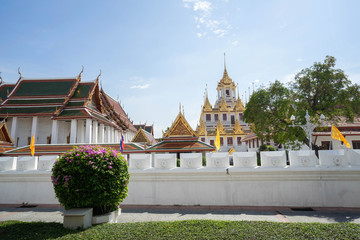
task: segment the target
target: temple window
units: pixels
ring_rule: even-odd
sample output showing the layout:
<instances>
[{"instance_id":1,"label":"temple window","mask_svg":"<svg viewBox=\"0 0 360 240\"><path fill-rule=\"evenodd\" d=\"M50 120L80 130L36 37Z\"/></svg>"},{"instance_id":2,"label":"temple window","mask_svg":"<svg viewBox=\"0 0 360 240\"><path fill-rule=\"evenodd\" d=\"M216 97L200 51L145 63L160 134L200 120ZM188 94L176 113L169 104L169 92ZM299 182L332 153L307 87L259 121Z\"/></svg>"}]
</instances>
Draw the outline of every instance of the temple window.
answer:
<instances>
[{"instance_id":1,"label":"temple window","mask_svg":"<svg viewBox=\"0 0 360 240\"><path fill-rule=\"evenodd\" d=\"M235 116L233 115L231 115L231 124L235 124Z\"/></svg>"},{"instance_id":2,"label":"temple window","mask_svg":"<svg viewBox=\"0 0 360 240\"><path fill-rule=\"evenodd\" d=\"M360 141L352 141L353 149L360 149Z\"/></svg>"},{"instance_id":3,"label":"temple window","mask_svg":"<svg viewBox=\"0 0 360 240\"><path fill-rule=\"evenodd\" d=\"M241 145L241 137L237 137L237 145Z\"/></svg>"},{"instance_id":4,"label":"temple window","mask_svg":"<svg viewBox=\"0 0 360 240\"><path fill-rule=\"evenodd\" d=\"M227 114L223 114L223 121L227 121Z\"/></svg>"},{"instance_id":5,"label":"temple window","mask_svg":"<svg viewBox=\"0 0 360 240\"><path fill-rule=\"evenodd\" d=\"M233 138L232 137L228 137L227 140L227 144L229 145L233 145Z\"/></svg>"},{"instance_id":6,"label":"temple window","mask_svg":"<svg viewBox=\"0 0 360 240\"><path fill-rule=\"evenodd\" d=\"M210 145L214 146L214 140L210 140Z\"/></svg>"},{"instance_id":7,"label":"temple window","mask_svg":"<svg viewBox=\"0 0 360 240\"><path fill-rule=\"evenodd\" d=\"M218 120L218 114L214 114L215 121L217 122Z\"/></svg>"},{"instance_id":8,"label":"temple window","mask_svg":"<svg viewBox=\"0 0 360 240\"><path fill-rule=\"evenodd\" d=\"M226 95L229 96L230 94L229 90L226 90Z\"/></svg>"},{"instance_id":9,"label":"temple window","mask_svg":"<svg viewBox=\"0 0 360 240\"><path fill-rule=\"evenodd\" d=\"M220 137L220 144L222 147L224 143L223 138L224 137Z\"/></svg>"},{"instance_id":10,"label":"temple window","mask_svg":"<svg viewBox=\"0 0 360 240\"><path fill-rule=\"evenodd\" d=\"M239 113L239 120L242 121L243 121L243 113Z\"/></svg>"},{"instance_id":11,"label":"temple window","mask_svg":"<svg viewBox=\"0 0 360 240\"><path fill-rule=\"evenodd\" d=\"M211 121L211 114L206 114L206 121Z\"/></svg>"}]
</instances>

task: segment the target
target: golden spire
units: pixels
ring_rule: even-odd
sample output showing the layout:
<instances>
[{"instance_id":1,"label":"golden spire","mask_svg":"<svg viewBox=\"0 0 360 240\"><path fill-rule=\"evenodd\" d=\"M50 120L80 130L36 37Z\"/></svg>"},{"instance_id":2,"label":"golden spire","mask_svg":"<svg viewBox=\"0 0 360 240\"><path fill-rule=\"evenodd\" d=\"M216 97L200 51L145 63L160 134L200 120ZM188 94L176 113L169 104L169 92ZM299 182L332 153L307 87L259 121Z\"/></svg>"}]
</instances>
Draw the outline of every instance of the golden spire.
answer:
<instances>
[{"instance_id":1,"label":"golden spire","mask_svg":"<svg viewBox=\"0 0 360 240\"><path fill-rule=\"evenodd\" d=\"M228 111L228 108L226 102L224 98L222 98L220 104L219 108L221 112L222 111Z\"/></svg>"},{"instance_id":2,"label":"golden spire","mask_svg":"<svg viewBox=\"0 0 360 240\"><path fill-rule=\"evenodd\" d=\"M205 126L203 121L200 121L200 124L198 128L198 134L201 135L205 135Z\"/></svg>"},{"instance_id":3,"label":"golden spire","mask_svg":"<svg viewBox=\"0 0 360 240\"><path fill-rule=\"evenodd\" d=\"M226 134L224 127L221 121L220 122L220 118L218 121L217 128L218 129L220 134Z\"/></svg>"},{"instance_id":4,"label":"golden spire","mask_svg":"<svg viewBox=\"0 0 360 240\"><path fill-rule=\"evenodd\" d=\"M240 98L238 96L237 102L236 100L235 108L233 108L237 111L240 111L241 112L245 111L245 108Z\"/></svg>"},{"instance_id":5,"label":"golden spire","mask_svg":"<svg viewBox=\"0 0 360 240\"><path fill-rule=\"evenodd\" d=\"M233 129L234 134L244 134L244 133L240 124L238 120L239 119L236 119Z\"/></svg>"}]
</instances>

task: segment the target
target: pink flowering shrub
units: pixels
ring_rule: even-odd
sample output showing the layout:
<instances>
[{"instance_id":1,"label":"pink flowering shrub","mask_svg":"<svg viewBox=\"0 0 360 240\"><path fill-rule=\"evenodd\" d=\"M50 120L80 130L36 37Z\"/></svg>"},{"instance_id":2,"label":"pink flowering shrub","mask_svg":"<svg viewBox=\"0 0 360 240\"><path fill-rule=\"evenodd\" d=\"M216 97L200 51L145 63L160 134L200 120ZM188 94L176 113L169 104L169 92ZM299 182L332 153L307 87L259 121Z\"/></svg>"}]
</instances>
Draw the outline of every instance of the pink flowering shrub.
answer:
<instances>
[{"instance_id":1,"label":"pink flowering shrub","mask_svg":"<svg viewBox=\"0 0 360 240\"><path fill-rule=\"evenodd\" d=\"M122 201L126 198L128 190L129 174L128 169L128 165L126 161L119 152L110 148L103 148L99 146L80 146L69 151L62 155L58 161L56 161L52 169L52 181L56 195L59 201L66 209L75 208L83 208L92 207L95 215L106 213L117 209Z\"/></svg>"}]
</instances>

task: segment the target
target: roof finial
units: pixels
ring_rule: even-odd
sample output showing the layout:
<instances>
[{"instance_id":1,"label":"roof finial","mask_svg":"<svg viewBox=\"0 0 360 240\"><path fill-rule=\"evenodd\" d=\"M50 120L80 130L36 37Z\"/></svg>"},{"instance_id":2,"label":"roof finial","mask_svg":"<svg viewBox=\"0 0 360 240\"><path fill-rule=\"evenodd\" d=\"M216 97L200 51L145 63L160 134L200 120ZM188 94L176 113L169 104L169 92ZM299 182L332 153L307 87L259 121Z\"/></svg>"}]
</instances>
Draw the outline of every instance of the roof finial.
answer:
<instances>
[{"instance_id":1,"label":"roof finial","mask_svg":"<svg viewBox=\"0 0 360 240\"><path fill-rule=\"evenodd\" d=\"M1 76L1 71L0 73L0 86L3 82L3 80Z\"/></svg>"},{"instance_id":2,"label":"roof finial","mask_svg":"<svg viewBox=\"0 0 360 240\"><path fill-rule=\"evenodd\" d=\"M79 77L81 77L81 73L82 74L84 70L84 66L82 64L82 69L80 73L79 72Z\"/></svg>"},{"instance_id":3,"label":"roof finial","mask_svg":"<svg viewBox=\"0 0 360 240\"><path fill-rule=\"evenodd\" d=\"M238 100L239 98L239 93L238 82L237 84L236 88L237 86L237 90Z\"/></svg>"},{"instance_id":4,"label":"roof finial","mask_svg":"<svg viewBox=\"0 0 360 240\"><path fill-rule=\"evenodd\" d=\"M226 71L226 60L225 51L224 54L224 71Z\"/></svg>"},{"instance_id":5,"label":"roof finial","mask_svg":"<svg viewBox=\"0 0 360 240\"><path fill-rule=\"evenodd\" d=\"M206 90L205 88L206 94L206 99L208 96L208 87L206 83Z\"/></svg>"},{"instance_id":6,"label":"roof finial","mask_svg":"<svg viewBox=\"0 0 360 240\"><path fill-rule=\"evenodd\" d=\"M20 67L18 67L18 74L20 75L19 79L23 78L22 77L20 70Z\"/></svg>"},{"instance_id":7,"label":"roof finial","mask_svg":"<svg viewBox=\"0 0 360 240\"><path fill-rule=\"evenodd\" d=\"M179 103L179 113L181 113L181 103Z\"/></svg>"},{"instance_id":8,"label":"roof finial","mask_svg":"<svg viewBox=\"0 0 360 240\"><path fill-rule=\"evenodd\" d=\"M183 114L183 116L185 116L184 111L184 106L182 106Z\"/></svg>"},{"instance_id":9,"label":"roof finial","mask_svg":"<svg viewBox=\"0 0 360 240\"><path fill-rule=\"evenodd\" d=\"M98 80L102 73L100 68L100 72L98 76L97 75L97 80Z\"/></svg>"}]
</instances>

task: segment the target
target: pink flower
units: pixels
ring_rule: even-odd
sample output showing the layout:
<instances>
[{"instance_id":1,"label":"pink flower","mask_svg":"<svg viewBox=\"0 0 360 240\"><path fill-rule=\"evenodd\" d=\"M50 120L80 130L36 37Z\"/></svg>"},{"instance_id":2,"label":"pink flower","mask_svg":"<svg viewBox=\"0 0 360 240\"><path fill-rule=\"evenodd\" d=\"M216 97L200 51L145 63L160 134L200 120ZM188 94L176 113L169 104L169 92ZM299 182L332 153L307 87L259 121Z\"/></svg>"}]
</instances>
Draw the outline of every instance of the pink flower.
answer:
<instances>
[{"instance_id":1,"label":"pink flower","mask_svg":"<svg viewBox=\"0 0 360 240\"><path fill-rule=\"evenodd\" d=\"M109 166L109 169L112 169L112 166Z\"/></svg>"}]
</instances>

